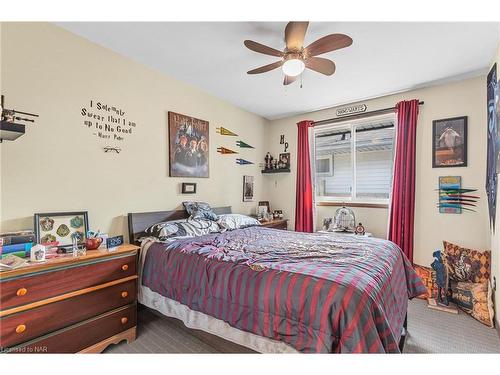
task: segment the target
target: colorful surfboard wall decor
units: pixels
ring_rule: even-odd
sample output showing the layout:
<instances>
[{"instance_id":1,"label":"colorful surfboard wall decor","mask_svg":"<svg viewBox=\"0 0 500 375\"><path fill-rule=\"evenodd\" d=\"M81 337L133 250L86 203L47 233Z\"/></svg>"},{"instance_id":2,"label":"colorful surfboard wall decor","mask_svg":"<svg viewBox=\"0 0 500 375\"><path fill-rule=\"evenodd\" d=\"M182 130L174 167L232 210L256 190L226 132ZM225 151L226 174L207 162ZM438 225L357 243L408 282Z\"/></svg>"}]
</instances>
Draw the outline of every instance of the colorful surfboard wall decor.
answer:
<instances>
[{"instance_id":1,"label":"colorful surfboard wall decor","mask_svg":"<svg viewBox=\"0 0 500 375\"><path fill-rule=\"evenodd\" d=\"M232 150L224 147L218 147L217 150L218 153L223 154L238 154L238 152Z\"/></svg>"},{"instance_id":2,"label":"colorful surfboard wall decor","mask_svg":"<svg viewBox=\"0 0 500 375\"><path fill-rule=\"evenodd\" d=\"M223 127L218 127L220 128L216 128L216 132L221 135L226 136L238 136L237 134Z\"/></svg>"},{"instance_id":3,"label":"colorful surfboard wall decor","mask_svg":"<svg viewBox=\"0 0 500 375\"><path fill-rule=\"evenodd\" d=\"M464 211L468 211L477 212L470 207L475 207L479 196L469 194L478 190L476 189L466 189L461 187L461 176L439 176L439 200L437 205L440 213L453 213L460 214Z\"/></svg>"},{"instance_id":4,"label":"colorful surfboard wall decor","mask_svg":"<svg viewBox=\"0 0 500 375\"><path fill-rule=\"evenodd\" d=\"M236 141L236 145L241 148L251 148L253 149L254 147L242 141Z\"/></svg>"},{"instance_id":5,"label":"colorful surfboard wall decor","mask_svg":"<svg viewBox=\"0 0 500 375\"><path fill-rule=\"evenodd\" d=\"M237 158L236 161L237 164L242 165L255 164L252 162L248 161L244 159Z\"/></svg>"}]
</instances>

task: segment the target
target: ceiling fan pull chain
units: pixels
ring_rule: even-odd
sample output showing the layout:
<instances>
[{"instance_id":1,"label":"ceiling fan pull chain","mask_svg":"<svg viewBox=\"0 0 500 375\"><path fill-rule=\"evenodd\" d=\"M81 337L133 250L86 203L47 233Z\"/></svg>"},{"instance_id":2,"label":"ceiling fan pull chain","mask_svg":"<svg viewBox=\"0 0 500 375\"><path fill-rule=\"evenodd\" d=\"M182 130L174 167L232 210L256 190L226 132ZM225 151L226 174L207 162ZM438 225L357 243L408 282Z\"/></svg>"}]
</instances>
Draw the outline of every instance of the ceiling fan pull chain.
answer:
<instances>
[{"instance_id":1,"label":"ceiling fan pull chain","mask_svg":"<svg viewBox=\"0 0 500 375\"><path fill-rule=\"evenodd\" d=\"M302 90L303 84L302 86L303 80L303 73L301 73L300 76L300 80L301 84L300 82L300 87Z\"/></svg>"}]
</instances>

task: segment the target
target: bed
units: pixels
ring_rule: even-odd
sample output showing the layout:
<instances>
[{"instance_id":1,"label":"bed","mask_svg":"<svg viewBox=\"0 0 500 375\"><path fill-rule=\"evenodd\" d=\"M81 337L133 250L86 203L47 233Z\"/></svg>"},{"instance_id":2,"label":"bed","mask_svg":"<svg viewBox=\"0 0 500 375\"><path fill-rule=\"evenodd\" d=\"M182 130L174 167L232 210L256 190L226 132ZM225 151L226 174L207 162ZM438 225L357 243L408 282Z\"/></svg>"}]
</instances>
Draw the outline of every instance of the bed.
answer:
<instances>
[{"instance_id":1,"label":"bed","mask_svg":"<svg viewBox=\"0 0 500 375\"><path fill-rule=\"evenodd\" d=\"M396 245L389 241L373 238L350 236L333 236L329 234L292 232L260 227L250 227L177 240L167 243L148 240L142 242L139 293L139 302L168 316L180 319L190 328L200 329L260 352L269 353L397 353L403 350L408 299L421 294L425 289L409 262ZM130 242L135 243L145 236L144 229L158 222L188 218L186 211L161 211L161 212L129 214ZM230 206L213 209L218 215L232 212Z\"/></svg>"}]
</instances>

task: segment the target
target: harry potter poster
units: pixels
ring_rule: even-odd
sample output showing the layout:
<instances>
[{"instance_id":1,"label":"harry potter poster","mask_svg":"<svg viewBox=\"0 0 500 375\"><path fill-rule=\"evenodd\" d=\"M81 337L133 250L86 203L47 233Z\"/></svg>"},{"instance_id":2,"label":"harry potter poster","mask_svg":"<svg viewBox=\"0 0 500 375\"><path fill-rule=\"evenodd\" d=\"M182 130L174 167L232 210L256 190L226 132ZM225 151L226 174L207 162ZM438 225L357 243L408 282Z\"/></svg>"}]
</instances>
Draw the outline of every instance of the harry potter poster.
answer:
<instances>
[{"instance_id":1,"label":"harry potter poster","mask_svg":"<svg viewBox=\"0 0 500 375\"><path fill-rule=\"evenodd\" d=\"M168 112L169 139L170 177L209 177L209 122L173 112Z\"/></svg>"}]
</instances>

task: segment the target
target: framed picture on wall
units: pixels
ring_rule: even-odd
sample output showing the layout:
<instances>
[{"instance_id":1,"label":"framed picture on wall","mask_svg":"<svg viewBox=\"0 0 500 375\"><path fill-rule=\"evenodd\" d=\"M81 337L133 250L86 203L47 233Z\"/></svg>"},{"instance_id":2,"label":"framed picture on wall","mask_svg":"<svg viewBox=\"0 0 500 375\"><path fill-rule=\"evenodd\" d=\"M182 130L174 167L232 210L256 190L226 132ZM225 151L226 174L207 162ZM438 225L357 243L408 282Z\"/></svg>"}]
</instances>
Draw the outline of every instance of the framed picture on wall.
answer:
<instances>
[{"instance_id":1,"label":"framed picture on wall","mask_svg":"<svg viewBox=\"0 0 500 375\"><path fill-rule=\"evenodd\" d=\"M254 191L254 177L252 176L243 176L243 202L249 202L253 201Z\"/></svg>"},{"instance_id":2,"label":"framed picture on wall","mask_svg":"<svg viewBox=\"0 0 500 375\"><path fill-rule=\"evenodd\" d=\"M169 171L170 177L198 177L209 178L209 125L208 121L202 120L172 112L168 112L169 146Z\"/></svg>"},{"instance_id":3,"label":"framed picture on wall","mask_svg":"<svg viewBox=\"0 0 500 375\"><path fill-rule=\"evenodd\" d=\"M432 158L433 168L456 167L463 167L467 166L467 116L460 117L450 118L433 121L433 137Z\"/></svg>"},{"instance_id":4,"label":"framed picture on wall","mask_svg":"<svg viewBox=\"0 0 500 375\"><path fill-rule=\"evenodd\" d=\"M77 212L38 213L34 214L34 220L35 238L36 242L40 244L56 246L63 249L71 247L73 242L73 238L76 238L79 246L85 243L87 233L89 229L88 216L87 210Z\"/></svg>"},{"instance_id":5,"label":"framed picture on wall","mask_svg":"<svg viewBox=\"0 0 500 375\"><path fill-rule=\"evenodd\" d=\"M182 186L181 190L182 194L196 194L197 184L195 183L182 183L181 188Z\"/></svg>"}]
</instances>

